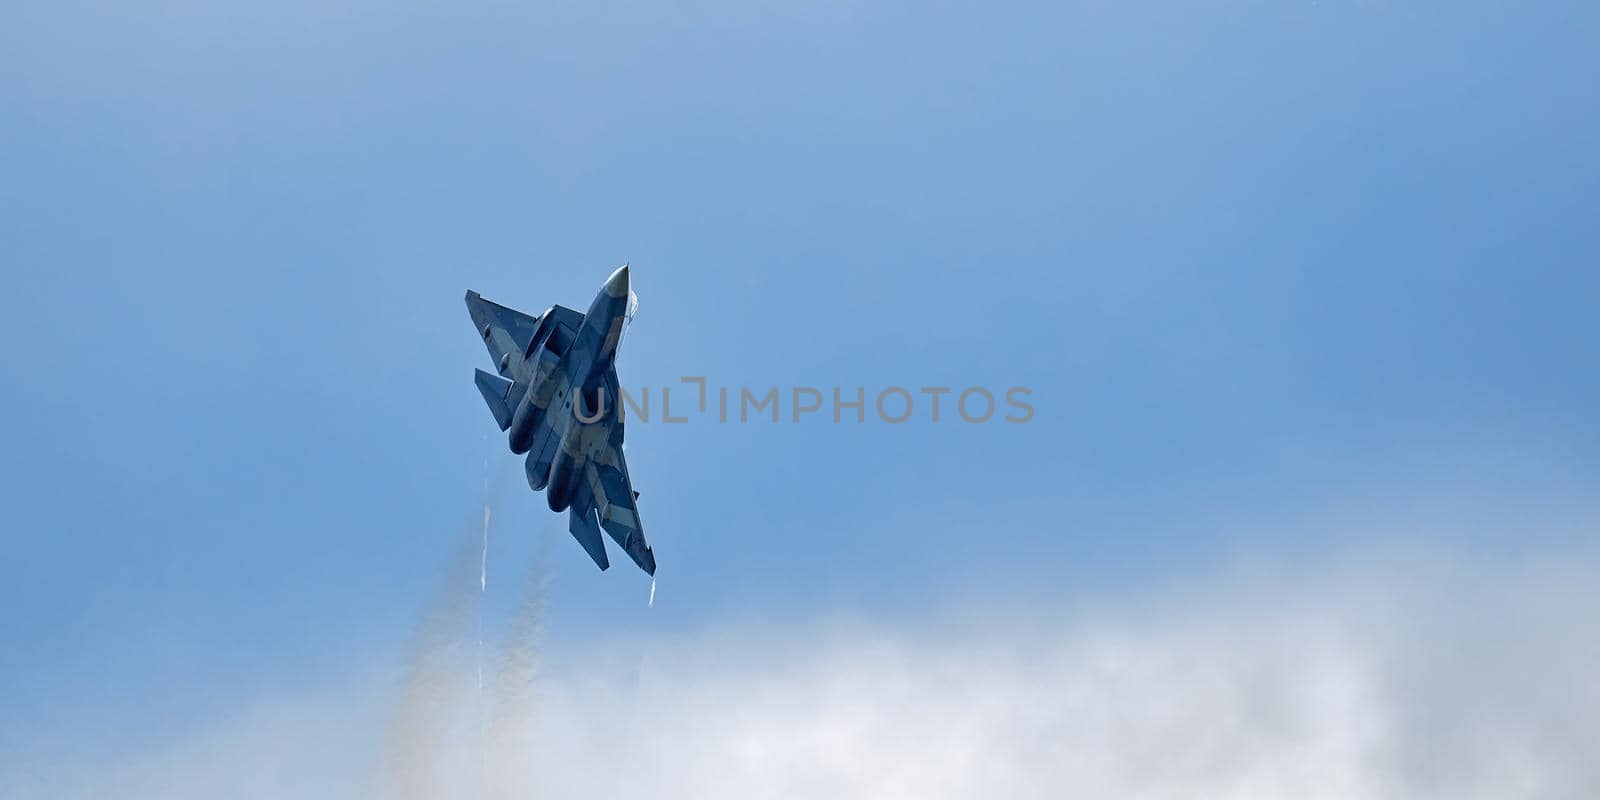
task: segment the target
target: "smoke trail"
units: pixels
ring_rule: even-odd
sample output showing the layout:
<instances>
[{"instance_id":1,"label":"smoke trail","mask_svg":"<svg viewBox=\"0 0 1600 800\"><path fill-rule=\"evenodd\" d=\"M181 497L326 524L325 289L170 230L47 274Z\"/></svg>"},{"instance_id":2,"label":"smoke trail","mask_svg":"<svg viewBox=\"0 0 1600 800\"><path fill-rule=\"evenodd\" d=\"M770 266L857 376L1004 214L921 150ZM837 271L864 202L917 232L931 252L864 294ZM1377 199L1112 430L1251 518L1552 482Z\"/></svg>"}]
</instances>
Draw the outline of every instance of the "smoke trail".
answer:
<instances>
[{"instance_id":1,"label":"smoke trail","mask_svg":"<svg viewBox=\"0 0 1600 800\"><path fill-rule=\"evenodd\" d=\"M476 547L460 548L444 573L440 590L427 607L415 638L404 680L404 685L391 733L390 749L384 772L389 796L405 798L430 798L440 796L440 781L436 771L441 762L441 744L450 720L449 710L456 705L460 691L457 646L470 632L476 608L476 593L469 592L471 568L477 560Z\"/></svg>"},{"instance_id":2,"label":"smoke trail","mask_svg":"<svg viewBox=\"0 0 1600 800\"><path fill-rule=\"evenodd\" d=\"M475 662L477 685L475 710L478 723L476 734L478 747L479 764L476 773L481 776L487 773L486 765L483 761L484 748L481 746L486 736L484 725L485 716L484 707L484 608L486 604L487 562L489 543L491 512L490 506L485 505L483 514L482 535L482 549L480 559L480 591L475 617L475 635L476 639Z\"/></svg>"},{"instance_id":3,"label":"smoke trail","mask_svg":"<svg viewBox=\"0 0 1600 800\"><path fill-rule=\"evenodd\" d=\"M481 525L476 518L458 534L454 552L445 564L437 589L424 609L407 661L400 698L392 721L388 746L379 778L383 796L420 799L442 797L444 784L440 772L445 763L453 725L461 718L452 711L459 709L463 690L461 645L473 632L483 588L485 556L480 545L493 506L500 503L507 487L509 471L500 470L487 482ZM473 592L471 579L476 571L480 580L479 592Z\"/></svg>"},{"instance_id":4,"label":"smoke trail","mask_svg":"<svg viewBox=\"0 0 1600 800\"><path fill-rule=\"evenodd\" d=\"M518 608L514 612L501 666L496 679L494 714L486 747L489 763L487 778L490 798L526 798L532 795L532 770L535 758L532 742L533 722L537 707L535 684L540 667L541 645L551 573L552 534L547 530L540 538Z\"/></svg>"},{"instance_id":5,"label":"smoke trail","mask_svg":"<svg viewBox=\"0 0 1600 800\"><path fill-rule=\"evenodd\" d=\"M487 566L487 560L489 545L491 510L490 505L486 504L483 509L482 528L482 546L480 558L480 601L486 592ZM475 628L477 646L476 659L477 681L480 696L479 700L481 706L481 694L483 687L483 635L482 602L480 602L477 609Z\"/></svg>"}]
</instances>

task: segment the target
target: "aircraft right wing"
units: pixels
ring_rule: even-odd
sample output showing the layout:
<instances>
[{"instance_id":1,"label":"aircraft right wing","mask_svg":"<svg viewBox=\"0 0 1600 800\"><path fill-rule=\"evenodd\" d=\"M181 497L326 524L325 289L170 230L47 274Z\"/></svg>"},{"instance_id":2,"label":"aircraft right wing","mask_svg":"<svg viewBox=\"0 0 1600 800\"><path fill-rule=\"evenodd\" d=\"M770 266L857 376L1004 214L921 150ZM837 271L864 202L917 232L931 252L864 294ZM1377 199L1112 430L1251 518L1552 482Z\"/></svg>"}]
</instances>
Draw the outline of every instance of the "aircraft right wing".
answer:
<instances>
[{"instance_id":1,"label":"aircraft right wing","mask_svg":"<svg viewBox=\"0 0 1600 800\"><path fill-rule=\"evenodd\" d=\"M599 459L589 459L586 465L587 492L598 513L600 526L622 547L641 569L653 576L656 566L652 551L644 536L636 502L638 493L633 490L622 449L619 442L610 445Z\"/></svg>"}]
</instances>

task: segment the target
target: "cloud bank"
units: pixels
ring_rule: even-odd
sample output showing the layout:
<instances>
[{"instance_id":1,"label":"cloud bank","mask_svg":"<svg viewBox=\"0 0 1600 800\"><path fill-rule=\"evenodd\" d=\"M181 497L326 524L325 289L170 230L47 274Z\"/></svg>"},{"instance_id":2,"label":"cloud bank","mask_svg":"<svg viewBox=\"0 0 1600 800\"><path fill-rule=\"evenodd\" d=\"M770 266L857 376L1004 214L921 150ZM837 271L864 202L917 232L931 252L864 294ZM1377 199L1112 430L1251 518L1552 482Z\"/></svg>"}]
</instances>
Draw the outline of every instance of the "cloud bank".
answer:
<instances>
[{"instance_id":1,"label":"cloud bank","mask_svg":"<svg viewBox=\"0 0 1600 800\"><path fill-rule=\"evenodd\" d=\"M112 764L36 764L19 797L356 797L639 796L655 798L1318 797L1578 798L1600 796L1600 614L1600 559L1462 565L1414 554L1331 567L1235 572L1130 602L1022 611L1004 606L910 629L859 621L815 623L776 633L734 629L593 646L541 674L532 696L517 695L499 714L472 716L473 704L439 696L433 743L392 762L398 690L360 689L372 676L344 676L342 687L295 697L241 698L237 721L184 742L165 743ZM476 679L464 662L456 671L459 692Z\"/></svg>"}]
</instances>

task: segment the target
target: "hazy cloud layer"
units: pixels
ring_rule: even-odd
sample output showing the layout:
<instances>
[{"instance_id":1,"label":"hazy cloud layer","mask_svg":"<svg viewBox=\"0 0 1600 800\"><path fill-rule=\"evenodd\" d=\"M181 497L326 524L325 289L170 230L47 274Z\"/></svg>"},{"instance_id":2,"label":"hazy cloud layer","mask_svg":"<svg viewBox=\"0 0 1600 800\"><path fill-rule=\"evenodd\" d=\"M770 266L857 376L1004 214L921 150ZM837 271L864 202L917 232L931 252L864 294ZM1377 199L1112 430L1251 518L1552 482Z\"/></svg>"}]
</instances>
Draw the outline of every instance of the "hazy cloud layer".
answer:
<instances>
[{"instance_id":1,"label":"hazy cloud layer","mask_svg":"<svg viewBox=\"0 0 1600 800\"><path fill-rule=\"evenodd\" d=\"M1011 613L998 609L914 631L846 621L757 634L743 630L598 645L591 654L567 654L540 679L533 696L512 698L527 735L483 734L508 722L478 702L455 702L436 680L432 700L463 711L438 719L438 735L405 755L433 763L396 765L390 748L402 692L329 690L300 697L239 698L237 722L189 741L166 743L113 764L33 764L20 796L218 797L491 796L506 784L533 786L535 797L646 796L655 798L1280 797L1600 797L1600 769L1592 755L1600 734L1600 574L1593 558L1464 566L1413 555L1352 566L1253 571L1218 577L1133 603ZM460 698L476 688L470 665L461 663L455 681ZM371 675L340 678L353 687Z\"/></svg>"}]
</instances>

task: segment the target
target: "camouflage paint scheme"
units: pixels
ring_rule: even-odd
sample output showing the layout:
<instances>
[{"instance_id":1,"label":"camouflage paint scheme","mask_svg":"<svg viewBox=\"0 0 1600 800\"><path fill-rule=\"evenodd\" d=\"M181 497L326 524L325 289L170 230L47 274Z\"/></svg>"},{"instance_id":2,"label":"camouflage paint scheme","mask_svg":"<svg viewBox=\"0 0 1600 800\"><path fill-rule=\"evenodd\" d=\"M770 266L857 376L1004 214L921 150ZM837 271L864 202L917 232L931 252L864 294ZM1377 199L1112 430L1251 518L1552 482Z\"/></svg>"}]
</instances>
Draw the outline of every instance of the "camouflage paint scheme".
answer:
<instances>
[{"instance_id":1,"label":"camouflage paint scheme","mask_svg":"<svg viewBox=\"0 0 1600 800\"><path fill-rule=\"evenodd\" d=\"M602 529L648 574L655 575L654 554L645 539L623 451L624 423L615 406L620 396L614 363L624 326L634 310L627 264L612 273L585 314L556 304L536 317L484 300L476 291L468 291L465 299L471 318L496 365L498 375L476 369L476 383L500 429L507 432L511 452L526 455L526 474L531 489L545 492L550 510L569 513L569 531L602 570L609 567Z\"/></svg>"}]
</instances>

